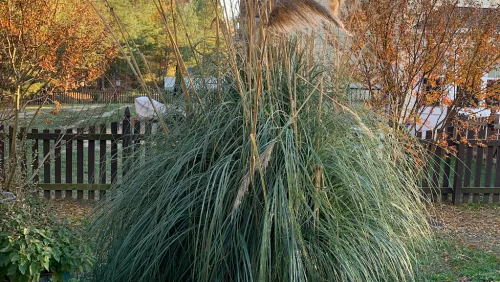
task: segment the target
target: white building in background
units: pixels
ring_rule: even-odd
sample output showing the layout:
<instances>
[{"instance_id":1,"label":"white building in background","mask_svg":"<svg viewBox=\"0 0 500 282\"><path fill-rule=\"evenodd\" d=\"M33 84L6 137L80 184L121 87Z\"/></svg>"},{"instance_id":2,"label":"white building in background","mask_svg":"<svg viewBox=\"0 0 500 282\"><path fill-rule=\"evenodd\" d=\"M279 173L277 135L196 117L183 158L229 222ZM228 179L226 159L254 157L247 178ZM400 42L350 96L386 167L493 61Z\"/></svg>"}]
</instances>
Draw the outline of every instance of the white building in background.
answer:
<instances>
[{"instance_id":1,"label":"white building in background","mask_svg":"<svg viewBox=\"0 0 500 282\"><path fill-rule=\"evenodd\" d=\"M215 77L194 77L194 76L190 78L194 85L197 90L200 89L217 90L217 78ZM166 90L173 91L175 86L175 77L164 77L164 83L163 87L165 91ZM185 77L184 82L188 89L192 87L191 83L189 78Z\"/></svg>"},{"instance_id":2,"label":"white building in background","mask_svg":"<svg viewBox=\"0 0 500 282\"><path fill-rule=\"evenodd\" d=\"M425 137L425 131L432 130L443 121L446 116L447 111L447 107L443 106L437 107L428 107L424 109L421 115L421 120L426 122L422 125L421 131ZM475 118L487 118L491 116L491 111L480 105L484 105L485 101L479 101L478 107L472 108L465 108L461 113L468 115L472 113L475 115ZM500 65L495 70L489 73L484 75L481 79L481 87L484 88L494 83L500 83ZM447 86L449 94L449 98L453 101L455 97L455 94L458 90L459 86ZM500 116L500 111L497 115L497 121Z\"/></svg>"}]
</instances>

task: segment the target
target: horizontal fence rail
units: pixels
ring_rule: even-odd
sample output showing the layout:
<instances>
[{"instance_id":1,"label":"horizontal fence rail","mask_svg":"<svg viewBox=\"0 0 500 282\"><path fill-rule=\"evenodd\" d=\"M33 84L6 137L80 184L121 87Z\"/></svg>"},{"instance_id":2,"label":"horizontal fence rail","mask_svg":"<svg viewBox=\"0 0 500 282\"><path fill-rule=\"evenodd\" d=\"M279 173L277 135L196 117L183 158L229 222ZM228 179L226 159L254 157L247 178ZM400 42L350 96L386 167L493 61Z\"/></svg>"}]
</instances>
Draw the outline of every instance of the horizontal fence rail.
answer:
<instances>
[{"instance_id":1,"label":"horizontal fence rail","mask_svg":"<svg viewBox=\"0 0 500 282\"><path fill-rule=\"evenodd\" d=\"M131 157L135 154L139 154L145 149L143 145L145 137L157 132L157 125L150 121L142 122L138 120L131 120L130 111L127 107L124 120L120 122L114 122L109 125L91 126L92 127L62 130L32 129L20 128L16 137L23 141L17 157L20 161L21 172L28 181L34 183L43 190L43 195L47 198L70 198L96 200L104 197L108 189L114 184L119 183L130 167L128 164ZM10 160L14 136L12 127L0 126L0 155L0 177L5 180L5 170Z\"/></svg>"}]
</instances>

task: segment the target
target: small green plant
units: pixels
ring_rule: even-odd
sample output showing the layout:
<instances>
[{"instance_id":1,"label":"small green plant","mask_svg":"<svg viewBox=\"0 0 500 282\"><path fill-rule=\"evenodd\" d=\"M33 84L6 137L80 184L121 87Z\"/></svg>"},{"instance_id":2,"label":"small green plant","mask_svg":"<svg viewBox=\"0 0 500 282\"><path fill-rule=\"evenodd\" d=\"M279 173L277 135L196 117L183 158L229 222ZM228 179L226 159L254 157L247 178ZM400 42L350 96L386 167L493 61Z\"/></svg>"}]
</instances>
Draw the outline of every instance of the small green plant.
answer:
<instances>
[{"instance_id":1,"label":"small green plant","mask_svg":"<svg viewBox=\"0 0 500 282\"><path fill-rule=\"evenodd\" d=\"M45 213L35 209L21 208L16 203L12 203L7 206L3 206L7 211L0 219L0 276L8 279L13 282L18 281L39 281L41 273L52 273L52 281L67 281L72 273L82 273L89 270L93 263L93 254L89 244L85 243L80 234L72 230L67 226L47 217Z\"/></svg>"}]
</instances>

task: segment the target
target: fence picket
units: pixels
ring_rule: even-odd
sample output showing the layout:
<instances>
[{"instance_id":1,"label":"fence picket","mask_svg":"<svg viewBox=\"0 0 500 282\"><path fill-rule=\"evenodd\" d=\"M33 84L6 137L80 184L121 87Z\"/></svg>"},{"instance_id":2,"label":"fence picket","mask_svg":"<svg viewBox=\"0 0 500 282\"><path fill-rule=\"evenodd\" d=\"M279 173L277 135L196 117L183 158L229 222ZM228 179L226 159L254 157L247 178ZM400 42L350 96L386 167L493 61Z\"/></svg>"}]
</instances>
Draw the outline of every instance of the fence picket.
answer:
<instances>
[{"instance_id":1,"label":"fence picket","mask_svg":"<svg viewBox=\"0 0 500 282\"><path fill-rule=\"evenodd\" d=\"M484 150L483 146L477 146L476 154L476 158L475 177L474 186L477 187L481 187L482 173L482 169L484 161ZM486 132L484 129L480 129L478 133L478 137L480 140L485 138ZM478 203L480 199L480 194L478 193L474 193L472 202L474 203Z\"/></svg>"},{"instance_id":2,"label":"fence picket","mask_svg":"<svg viewBox=\"0 0 500 282\"><path fill-rule=\"evenodd\" d=\"M88 159L87 157L88 163L88 183L90 184L94 184L95 182L95 177L94 179L95 173L95 140L89 140L88 143ZM93 190L89 190L88 193L88 199L90 200L94 200L95 198L95 191ZM95 134L95 128L96 127L92 126L88 129L90 134Z\"/></svg>"},{"instance_id":3,"label":"fence picket","mask_svg":"<svg viewBox=\"0 0 500 282\"><path fill-rule=\"evenodd\" d=\"M100 140L100 147L99 151L100 159L100 166L99 164L100 172L99 177L101 185L106 183L106 163L107 141L105 140ZM102 136L106 134L106 125L102 124L100 128L100 132ZM105 194L105 191L99 191L99 197L100 199L104 198Z\"/></svg>"},{"instance_id":4,"label":"fence picket","mask_svg":"<svg viewBox=\"0 0 500 282\"><path fill-rule=\"evenodd\" d=\"M473 162L473 153L474 147L469 144L466 147L465 165L464 172L464 182L463 187L471 187L472 164ZM468 193L463 193L463 203L469 203L470 198L470 194ZM467 138L471 140L474 136L474 132L468 129L467 134Z\"/></svg>"},{"instance_id":5,"label":"fence picket","mask_svg":"<svg viewBox=\"0 0 500 282\"><path fill-rule=\"evenodd\" d=\"M39 143L38 139L35 139L32 148L32 170L33 176L32 178L35 183L38 183L39 181ZM32 133L36 134L38 133L38 129L32 129Z\"/></svg>"},{"instance_id":6,"label":"fence picket","mask_svg":"<svg viewBox=\"0 0 500 282\"><path fill-rule=\"evenodd\" d=\"M118 152L117 139L113 139L111 145L111 181L112 185L117 183L118 165ZM112 134L117 135L118 133L118 123L114 121L111 125L111 130Z\"/></svg>"},{"instance_id":7,"label":"fence picket","mask_svg":"<svg viewBox=\"0 0 500 282\"><path fill-rule=\"evenodd\" d=\"M54 179L55 183L62 183L61 178L62 174L61 167L62 167L61 160L61 145L62 141L63 140L59 139L55 141L54 147L55 163L55 174ZM62 191L60 190L55 190L55 198L58 199L62 198ZM61 130L57 129L56 131L55 129L55 133L61 134Z\"/></svg>"},{"instance_id":8,"label":"fence picket","mask_svg":"<svg viewBox=\"0 0 500 282\"><path fill-rule=\"evenodd\" d=\"M494 186L496 187L500 187L500 147L498 144L496 147L496 167L495 174L496 174ZM498 191L499 193L494 193L492 197L492 202L495 203L499 203L500 201L500 188Z\"/></svg>"},{"instance_id":9,"label":"fence picket","mask_svg":"<svg viewBox=\"0 0 500 282\"><path fill-rule=\"evenodd\" d=\"M77 183L84 183L84 144L83 140L78 139L77 142ZM77 199L84 199L84 191L82 190L77 190ZM83 128L77 128L77 134L80 135L84 132Z\"/></svg>"},{"instance_id":10,"label":"fence picket","mask_svg":"<svg viewBox=\"0 0 500 282\"><path fill-rule=\"evenodd\" d=\"M486 163L485 178L485 183L484 187L490 187L491 185L492 176L493 164L493 155L495 151L495 147L491 146L488 146L487 153ZM488 193L483 193L483 203L488 203L489 201L490 194Z\"/></svg>"},{"instance_id":11,"label":"fence picket","mask_svg":"<svg viewBox=\"0 0 500 282\"><path fill-rule=\"evenodd\" d=\"M51 181L51 166L50 145L50 140L44 137L49 133L50 133L50 130L46 129L47 130L43 130L44 135L43 142L43 157L44 163L43 167L44 175L44 183L50 183ZM50 190L44 190L44 195L45 197L50 199Z\"/></svg>"},{"instance_id":12,"label":"fence picket","mask_svg":"<svg viewBox=\"0 0 500 282\"><path fill-rule=\"evenodd\" d=\"M25 148L21 148L23 149L20 152L20 162L21 172L24 178L27 174L27 157ZM20 136L22 140L26 140L26 134L27 130L25 127L21 127L20 130ZM24 147L25 145L25 143L24 142L20 144Z\"/></svg>"},{"instance_id":13,"label":"fence picket","mask_svg":"<svg viewBox=\"0 0 500 282\"><path fill-rule=\"evenodd\" d=\"M430 168L431 164L426 164L423 170L424 178L423 176L422 183L422 187L430 187L429 182L430 177L431 179L430 172ZM432 141L432 133L431 131L427 131L425 137L425 141L427 142L427 146L429 146L430 145Z\"/></svg>"},{"instance_id":14,"label":"fence picket","mask_svg":"<svg viewBox=\"0 0 500 282\"><path fill-rule=\"evenodd\" d=\"M450 188L450 184L451 166L451 159L452 157L450 153L448 152L447 152L444 157L445 158L444 162L443 177L442 187L446 188ZM448 199L448 194L446 193L442 193L442 201L447 201Z\"/></svg>"},{"instance_id":15,"label":"fence picket","mask_svg":"<svg viewBox=\"0 0 500 282\"><path fill-rule=\"evenodd\" d=\"M443 151L441 147L440 146L436 146L436 148L434 158L434 165L432 183L431 188L432 186L433 190L431 194L432 196L431 200L436 201L438 200L437 196L441 194L439 190L438 191L439 185L439 175L441 170L442 156Z\"/></svg>"},{"instance_id":16,"label":"fence picket","mask_svg":"<svg viewBox=\"0 0 500 282\"><path fill-rule=\"evenodd\" d=\"M461 202L462 190L462 183L463 171L464 163L465 145L462 141L458 146L458 150L456 159L455 163L454 182L453 184L454 192L452 196L452 200L455 205L457 205Z\"/></svg>"},{"instance_id":17,"label":"fence picket","mask_svg":"<svg viewBox=\"0 0 500 282\"><path fill-rule=\"evenodd\" d=\"M140 120L135 120L134 123L134 133L133 131L134 136L133 140L134 144L134 149L133 147L134 154L134 158L139 158L135 160L140 161L140 151L141 140L140 138L141 124Z\"/></svg>"},{"instance_id":18,"label":"fence picket","mask_svg":"<svg viewBox=\"0 0 500 282\"><path fill-rule=\"evenodd\" d=\"M125 110L125 117L122 124L123 140L123 154L122 158L123 162L122 161L123 171L122 169L123 177L130 169L130 167L131 161L129 160L132 155L132 149L133 151L132 142L132 135L131 137L132 130L132 126L130 118L131 116L130 109L127 107Z\"/></svg>"},{"instance_id":19,"label":"fence picket","mask_svg":"<svg viewBox=\"0 0 500 282\"><path fill-rule=\"evenodd\" d=\"M66 166L66 183L72 183L73 181L73 140L69 139L70 140L66 140L65 148ZM73 196L72 190L68 190L67 189L65 198L72 198ZM66 133L69 137L73 135L73 129L68 129L67 128Z\"/></svg>"}]
</instances>

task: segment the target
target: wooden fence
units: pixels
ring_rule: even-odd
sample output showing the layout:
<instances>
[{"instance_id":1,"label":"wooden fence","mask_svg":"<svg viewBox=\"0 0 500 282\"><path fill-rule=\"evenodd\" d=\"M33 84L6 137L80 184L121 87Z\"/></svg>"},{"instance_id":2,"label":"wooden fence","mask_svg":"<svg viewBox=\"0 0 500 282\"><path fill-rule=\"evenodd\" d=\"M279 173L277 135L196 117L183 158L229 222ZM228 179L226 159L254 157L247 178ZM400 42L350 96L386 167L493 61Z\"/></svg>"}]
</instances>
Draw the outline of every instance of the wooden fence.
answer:
<instances>
[{"instance_id":1,"label":"wooden fence","mask_svg":"<svg viewBox=\"0 0 500 282\"><path fill-rule=\"evenodd\" d=\"M156 125L150 122L133 121L130 117L130 111L127 107L123 122L114 122L107 126L93 127L62 130L43 130L33 129L29 132L24 128L20 128L17 138L24 140L23 144L24 148L20 148L18 157L24 176L42 188L44 196L48 198L55 198L98 199L103 197L112 184L119 183L130 168L129 158L143 149L144 137L156 132ZM8 161L13 142L13 128L9 126L9 131L1 125L0 132L7 138L0 138L0 176L4 179L6 161Z\"/></svg>"},{"instance_id":2,"label":"wooden fence","mask_svg":"<svg viewBox=\"0 0 500 282\"><path fill-rule=\"evenodd\" d=\"M123 121L94 127L61 130L33 129L29 131L21 127L16 138L24 139L23 148L19 148L19 157L24 177L41 187L46 198L101 199L112 184L119 183L130 168L132 156L142 156L132 161L141 161L145 155L145 137L157 131L157 125L150 122L132 121L127 107ZM467 203L500 203L500 166L499 162L500 140L493 139L494 128L484 126L478 132L470 131L463 133L468 142L456 143L448 140L449 151L435 145L430 130L422 137L422 142L427 145L432 157L429 165L423 168L421 186L423 192L434 200L451 201L456 204ZM0 170L0 176L3 180L6 162L8 163L13 142L13 129L0 126ZM455 130L451 127L446 130L456 140L460 139Z\"/></svg>"},{"instance_id":3,"label":"wooden fence","mask_svg":"<svg viewBox=\"0 0 500 282\"><path fill-rule=\"evenodd\" d=\"M30 105L41 105L57 101L61 103L72 104L107 104L112 103L116 104L123 103L133 103L135 98L142 96L147 96L143 93L128 91L69 91L67 92L57 92L46 94L41 94L37 96L31 97ZM153 93L149 95L154 99L161 102L163 93Z\"/></svg>"},{"instance_id":4,"label":"wooden fence","mask_svg":"<svg viewBox=\"0 0 500 282\"><path fill-rule=\"evenodd\" d=\"M499 158L500 140L495 138L485 139L488 136L493 137L493 128L482 127L478 132L471 131L467 131L463 133L467 141L463 140L459 143L448 141L448 151L439 146L435 146L432 137L431 132L427 132L427 136L421 141L427 144L431 155L431 159L427 167L424 168L421 186L424 193L429 196L432 200L451 201L455 204L480 203L500 203L500 165ZM461 140L460 136L456 136L457 134L453 127L447 129L449 135L455 136L454 140Z\"/></svg>"}]
</instances>

